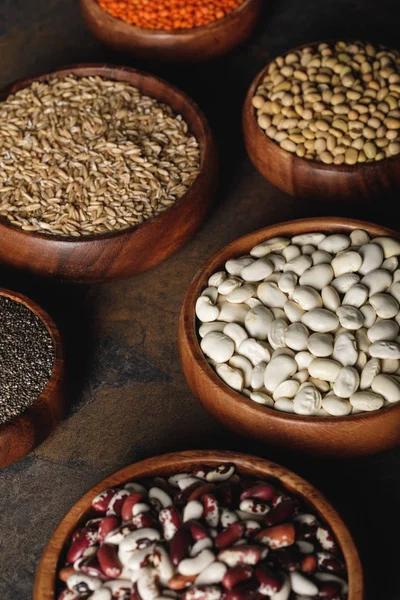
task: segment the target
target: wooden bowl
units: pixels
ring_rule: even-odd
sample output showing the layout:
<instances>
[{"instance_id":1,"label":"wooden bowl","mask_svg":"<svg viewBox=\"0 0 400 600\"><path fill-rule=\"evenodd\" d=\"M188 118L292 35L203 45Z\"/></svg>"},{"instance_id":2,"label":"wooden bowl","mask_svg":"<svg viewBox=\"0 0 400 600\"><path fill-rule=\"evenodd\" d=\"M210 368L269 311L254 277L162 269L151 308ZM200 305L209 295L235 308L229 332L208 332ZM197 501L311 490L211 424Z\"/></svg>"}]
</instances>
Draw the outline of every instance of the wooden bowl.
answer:
<instances>
[{"instance_id":1,"label":"wooden bowl","mask_svg":"<svg viewBox=\"0 0 400 600\"><path fill-rule=\"evenodd\" d=\"M0 425L0 468L19 460L31 452L34 448L48 437L58 424L62 416L64 405L63 397L64 367L63 351L59 332L50 316L34 302L25 296L19 293L0 288L0 295L11 299L24 305L38 317L45 326L51 337L54 345L55 359L52 374L46 386L38 398L19 416L4 424Z\"/></svg>"},{"instance_id":2,"label":"wooden bowl","mask_svg":"<svg viewBox=\"0 0 400 600\"><path fill-rule=\"evenodd\" d=\"M89 283L127 278L147 270L162 262L183 246L193 235L203 221L205 217L217 185L218 159L215 140L205 117L196 104L182 92L168 83L149 74L125 67L115 67L104 65L79 65L62 69L53 73L16 82L0 93L0 101L35 81L45 81L49 76L74 74L78 76L91 76L96 75L119 81L123 81L138 87L141 91L171 106L174 111L183 116L200 145L200 173L184 196L159 216L138 226L108 234L75 237L48 235L34 232L26 232L12 225L5 218L0 218L0 261L19 269L39 275L78 282Z\"/></svg>"},{"instance_id":3,"label":"wooden bowl","mask_svg":"<svg viewBox=\"0 0 400 600\"><path fill-rule=\"evenodd\" d=\"M37 571L33 595L33 600L53 600L57 582L57 569L60 556L73 531L91 515L91 503L94 497L106 488L120 485L134 478L144 478L156 476L163 476L186 471L202 464L216 466L222 463L233 462L237 465L239 473L257 477L273 477L279 479L283 486L309 504L331 529L335 536L345 559L349 581L348 600L362 600L364 596L363 575L358 553L350 534L340 517L321 493L306 481L287 469L272 462L248 455L229 452L213 451L190 451L186 452L169 454L145 460L127 467L105 479L90 490L70 509L53 534L43 554Z\"/></svg>"},{"instance_id":4,"label":"wooden bowl","mask_svg":"<svg viewBox=\"0 0 400 600\"><path fill-rule=\"evenodd\" d=\"M400 239L400 234L382 226L356 220L331 217L302 219L273 225L241 237L218 252L207 261L195 276L185 296L179 323L179 349L183 372L192 391L202 404L221 424L237 433L265 443L323 456L340 457L368 455L400 445L400 403L373 412L341 417L309 417L284 413L258 404L232 389L222 381L207 361L199 345L195 312L195 301L205 287L211 274L221 269L228 259L246 254L258 243L274 236L292 236L307 232L348 233L357 228L365 229L372 236L388 235Z\"/></svg>"},{"instance_id":5,"label":"wooden bowl","mask_svg":"<svg viewBox=\"0 0 400 600\"><path fill-rule=\"evenodd\" d=\"M166 31L140 28L113 17L99 6L97 0L79 0L83 17L88 27L97 38L115 50L132 53L142 59L184 62L197 62L215 58L228 52L243 42L252 32L255 27L263 5L262 0L244 0L240 6L225 17L210 24L190 29Z\"/></svg>"},{"instance_id":6,"label":"wooden bowl","mask_svg":"<svg viewBox=\"0 0 400 600\"><path fill-rule=\"evenodd\" d=\"M400 154L383 160L353 165L329 165L305 159L283 149L260 129L256 117L256 112L252 104L252 100L268 69L268 64L255 78L247 94L243 110L242 124L245 143L248 154L254 165L263 176L274 185L289 194L303 198L314 199L320 201L333 201L362 200L375 201L377 197L394 190L400 187ZM320 42L306 45L312 47L317 46ZM298 50L306 46L299 46L292 51Z\"/></svg>"}]
</instances>

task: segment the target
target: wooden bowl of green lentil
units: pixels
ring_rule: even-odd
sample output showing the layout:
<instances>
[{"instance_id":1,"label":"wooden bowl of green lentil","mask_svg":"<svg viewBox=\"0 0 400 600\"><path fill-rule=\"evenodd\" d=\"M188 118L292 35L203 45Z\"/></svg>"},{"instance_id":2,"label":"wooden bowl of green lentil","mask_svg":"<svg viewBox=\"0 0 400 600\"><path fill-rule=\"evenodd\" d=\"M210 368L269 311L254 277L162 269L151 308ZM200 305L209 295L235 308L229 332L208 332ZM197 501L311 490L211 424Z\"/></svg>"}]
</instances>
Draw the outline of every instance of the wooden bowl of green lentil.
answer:
<instances>
[{"instance_id":1,"label":"wooden bowl of green lentil","mask_svg":"<svg viewBox=\"0 0 400 600\"><path fill-rule=\"evenodd\" d=\"M0 341L1 370L0 433L0 468L19 460L28 454L51 434L61 419L64 407L63 385L64 381L64 361L61 339L57 327L49 315L37 304L22 294L0 288L0 329L2 333ZM29 395L29 385L40 391L38 396L30 400ZM16 353L23 348L23 356L19 357L18 369L14 369L18 357ZM9 327L10 319L17 321L17 327ZM24 373L22 365L29 366L29 372ZM19 334L24 335L19 344L16 338ZM5 317L9 322L3 322ZM45 348L42 343L47 343Z\"/></svg>"},{"instance_id":2,"label":"wooden bowl of green lentil","mask_svg":"<svg viewBox=\"0 0 400 600\"><path fill-rule=\"evenodd\" d=\"M184 245L192 236L204 220L216 189L218 173L218 157L215 140L205 117L196 104L182 92L168 83L149 74L125 67L115 67L103 65L80 65L62 69L53 73L19 81L0 93L0 123L1 117L2 101L19 91L23 91L32 84L39 85L55 77L63 81L65 77L81 78L97 78L111 85L127 84L136 88L141 96L172 111L174 119L187 128L189 153L191 140L197 140L198 167L184 194L177 198L168 209L138 224L105 232L75 236L66 234L60 235L43 231L31 231L12 224L9 219L0 216L0 261L13 267L38 275L76 282L91 283L127 278L147 270L165 260ZM7 200L3 200L7 191L7 182L0 183L0 210ZM49 154L57 152L56 143L51 140L43 150ZM75 190L75 195L71 201L79 212L81 208ZM147 192L137 192L142 194L143 204L150 203ZM0 165L10 159L10 155L0 156ZM129 152L135 152L135 144L129 140ZM98 154L101 161L107 152L101 148ZM175 167L179 173L185 168L176 162ZM94 167L97 173L103 168L101 164ZM3 118L3 127L7 128L7 119ZM73 139L75 134L73 128L69 134ZM74 181L74 175L70 173L70 182ZM91 194L96 198L97 189ZM36 178L40 179L40 173L36 173ZM16 164L11 161L11 169ZM21 176L26 174L22 169ZM86 222L90 227L90 219Z\"/></svg>"},{"instance_id":3,"label":"wooden bowl of green lentil","mask_svg":"<svg viewBox=\"0 0 400 600\"><path fill-rule=\"evenodd\" d=\"M358 150L355 146L359 143L352 138L350 148L343 152L344 158L341 164L335 164L337 147L342 151L342 140L346 137L345 132L334 131L337 140L331 140L332 145L324 157L325 163L319 156L317 161L311 155L304 157L307 152L295 148L285 149L285 144L291 144L290 140L275 141L259 125L253 100L273 63L269 63L256 77L250 87L244 104L242 124L245 142L248 154L254 165L264 177L274 185L291 195L321 201L372 201L400 187L400 154L380 156L381 160L366 160L363 154L364 147ZM396 90L386 90L386 96L391 92L391 100L395 99L396 107L386 106L383 98L379 96L380 100L371 97L371 110L380 115L382 106L390 114L393 108L397 121L400 115L400 88L397 80L393 83L388 83L388 87ZM278 58L285 67L285 57L301 52L305 49L316 50L323 42L314 42L291 50ZM377 143L399 145L397 139L392 138ZM353 87L357 82L349 81L350 88L347 93L353 94ZM375 156L386 148L375 147ZM301 72L308 78L307 68L303 67ZM356 156L361 155L364 162L356 162ZM397 59L397 68L400 74L400 63ZM396 72L392 76L400 79L400 75ZM373 120L373 113L368 115L369 121ZM327 42L331 47L337 42ZM335 113L334 118L343 116ZM368 95L375 93L369 89ZM278 135L282 133L277 126ZM298 146L303 146L304 139ZM371 145L373 152L375 144Z\"/></svg>"},{"instance_id":4,"label":"wooden bowl of green lentil","mask_svg":"<svg viewBox=\"0 0 400 600\"><path fill-rule=\"evenodd\" d=\"M205 25L188 29L177 29L169 31L140 28L112 16L100 7L97 0L80 0L81 12L87 26L98 39L115 50L119 51L128 52L143 59L162 61L189 62L198 62L214 59L227 53L242 43L250 36L256 25L263 5L263 0L244 0L242 4L222 18Z\"/></svg>"}]
</instances>

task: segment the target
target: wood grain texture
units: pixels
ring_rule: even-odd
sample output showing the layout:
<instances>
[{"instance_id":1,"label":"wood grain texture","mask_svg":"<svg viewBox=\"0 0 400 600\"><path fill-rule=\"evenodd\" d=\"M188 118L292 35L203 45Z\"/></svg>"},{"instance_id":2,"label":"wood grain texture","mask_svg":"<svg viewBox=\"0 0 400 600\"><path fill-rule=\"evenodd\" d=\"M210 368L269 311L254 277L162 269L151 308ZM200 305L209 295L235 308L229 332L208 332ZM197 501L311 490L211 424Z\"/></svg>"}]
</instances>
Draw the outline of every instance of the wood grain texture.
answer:
<instances>
[{"instance_id":1,"label":"wood grain texture","mask_svg":"<svg viewBox=\"0 0 400 600\"><path fill-rule=\"evenodd\" d=\"M25 296L19 293L0 288L0 295L21 303L34 313L43 323L50 335L54 345L55 359L51 376L45 388L38 398L19 416L0 426L0 468L19 460L29 453L40 443L49 436L61 419L64 407L63 385L64 379L64 366L63 351L59 332L50 316L34 302Z\"/></svg>"},{"instance_id":2,"label":"wood grain texture","mask_svg":"<svg viewBox=\"0 0 400 600\"><path fill-rule=\"evenodd\" d=\"M329 165L305 159L283 149L274 141L258 126L255 109L252 105L252 99L268 70L268 64L254 79L248 91L243 109L242 126L246 149L251 160L260 173L271 183L285 192L297 197L311 199L318 201L357 201L367 200L371 202L376 201L379 196L400 188L400 155L378 161L353 165ZM317 45L321 42L316 42L306 45L312 47ZM305 46L299 46L289 52L298 50Z\"/></svg>"},{"instance_id":3,"label":"wood grain texture","mask_svg":"<svg viewBox=\"0 0 400 600\"><path fill-rule=\"evenodd\" d=\"M218 174L218 158L215 140L205 117L196 104L182 92L165 81L149 74L125 67L116 67L105 65L78 65L59 70L49 74L63 76L71 73L80 76L96 75L111 79L127 82L137 87L143 92L171 106L175 113L182 114L200 145L200 173L185 195L161 215L138 226L114 233L81 237L55 236L38 233L25 232L0 218L0 261L8 265L37 275L78 282L90 283L127 278L147 270L165 260L184 245L193 235L204 219L216 189ZM47 80L49 73L41 76L16 82L0 93L0 100L36 81Z\"/></svg>"},{"instance_id":4,"label":"wood grain texture","mask_svg":"<svg viewBox=\"0 0 400 600\"><path fill-rule=\"evenodd\" d=\"M268 445L276 445L321 456L346 457L372 454L400 445L400 403L374 412L342 417L307 417L280 412L256 403L226 385L207 362L199 345L195 312L195 301L206 286L211 274L221 269L229 258L247 254L253 246L267 239L277 236L289 237L306 232L348 233L357 228L365 229L371 236L386 235L400 239L400 234L388 228L356 220L331 217L304 219L273 225L239 238L212 256L198 272L191 283L184 300L179 323L179 350L183 372L192 391L204 407L224 426L238 434L253 438Z\"/></svg>"},{"instance_id":5,"label":"wood grain texture","mask_svg":"<svg viewBox=\"0 0 400 600\"><path fill-rule=\"evenodd\" d=\"M70 509L55 531L43 554L37 571L33 596L33 600L53 600L57 581L56 576L60 554L75 528L87 519L92 512L91 503L94 497L106 488L123 484L129 480L136 478L170 475L179 472L185 472L202 464L213 466L228 462L235 462L240 474L258 477L273 477L279 479L283 486L309 504L329 526L335 535L345 560L349 578L349 587L348 600L362 600L364 596L363 573L357 550L347 528L338 514L322 494L306 481L287 469L275 463L249 455L231 452L202 450L169 454L149 459L129 466L105 479L90 490Z\"/></svg>"},{"instance_id":6,"label":"wood grain texture","mask_svg":"<svg viewBox=\"0 0 400 600\"><path fill-rule=\"evenodd\" d=\"M190 29L168 31L145 29L134 26L112 16L100 7L97 0L80 0L81 12L88 27L97 38L114 50L132 53L139 58L164 61L195 62L212 59L225 54L243 42L252 32L256 24L262 8L262 0L246 0L236 9L223 18L207 25Z\"/></svg>"}]
</instances>

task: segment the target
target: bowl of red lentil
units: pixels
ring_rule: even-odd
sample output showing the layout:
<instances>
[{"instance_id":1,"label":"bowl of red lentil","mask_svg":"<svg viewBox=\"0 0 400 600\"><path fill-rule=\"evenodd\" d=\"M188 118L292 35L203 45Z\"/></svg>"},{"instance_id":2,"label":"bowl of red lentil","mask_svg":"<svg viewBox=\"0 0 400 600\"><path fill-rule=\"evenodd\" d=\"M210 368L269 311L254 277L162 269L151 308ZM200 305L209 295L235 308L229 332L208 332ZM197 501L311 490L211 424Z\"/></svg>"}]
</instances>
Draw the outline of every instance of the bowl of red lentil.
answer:
<instances>
[{"instance_id":1,"label":"bowl of red lentil","mask_svg":"<svg viewBox=\"0 0 400 600\"><path fill-rule=\"evenodd\" d=\"M61 419L64 407L63 385L64 381L64 364L62 343L57 327L49 315L33 301L20 293L0 288L0 362L1 366L0 385L0 467L4 467L21 459L49 436Z\"/></svg>"},{"instance_id":2,"label":"bowl of red lentil","mask_svg":"<svg viewBox=\"0 0 400 600\"><path fill-rule=\"evenodd\" d=\"M138 0L81 0L81 11L87 26L99 40L116 50L131 53L141 58L164 61L195 62L212 59L225 54L243 42L249 37L256 25L262 8L263 0L175 0L171 3L164 0L152 0L145 2Z\"/></svg>"},{"instance_id":3,"label":"bowl of red lentil","mask_svg":"<svg viewBox=\"0 0 400 600\"><path fill-rule=\"evenodd\" d=\"M0 262L27 272L68 281L89 283L127 278L149 269L165 260L189 240L205 218L216 188L218 169L218 158L214 137L202 112L192 100L174 86L149 74L122 67L98 65L80 65L13 84L0 95Z\"/></svg>"}]
</instances>

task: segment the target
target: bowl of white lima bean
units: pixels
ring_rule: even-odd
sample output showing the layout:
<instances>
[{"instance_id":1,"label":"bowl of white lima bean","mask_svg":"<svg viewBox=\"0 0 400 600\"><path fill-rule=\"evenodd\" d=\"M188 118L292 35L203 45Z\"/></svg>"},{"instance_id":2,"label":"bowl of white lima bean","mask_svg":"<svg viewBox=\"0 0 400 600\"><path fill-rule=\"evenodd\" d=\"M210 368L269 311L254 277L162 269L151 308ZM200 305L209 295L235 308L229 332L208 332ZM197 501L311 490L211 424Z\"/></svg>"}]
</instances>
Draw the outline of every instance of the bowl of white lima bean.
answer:
<instances>
[{"instance_id":1,"label":"bowl of white lima bean","mask_svg":"<svg viewBox=\"0 0 400 600\"><path fill-rule=\"evenodd\" d=\"M289 194L322 201L373 200L398 188L400 181L400 57L399 51L360 41L314 42L294 49L272 60L255 78L248 92L243 111L243 131L248 154L255 166L266 179Z\"/></svg>"},{"instance_id":2,"label":"bowl of white lima bean","mask_svg":"<svg viewBox=\"0 0 400 600\"><path fill-rule=\"evenodd\" d=\"M304 219L272 225L236 240L211 257L195 276L184 299L179 326L179 346L183 371L192 391L207 411L228 428L239 434L270 444L327 456L359 456L376 453L397 446L400 440L400 268L400 234L383 226L351 219L327 217Z\"/></svg>"}]
</instances>

